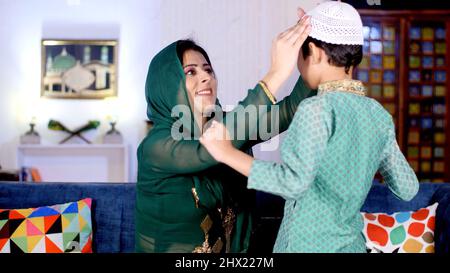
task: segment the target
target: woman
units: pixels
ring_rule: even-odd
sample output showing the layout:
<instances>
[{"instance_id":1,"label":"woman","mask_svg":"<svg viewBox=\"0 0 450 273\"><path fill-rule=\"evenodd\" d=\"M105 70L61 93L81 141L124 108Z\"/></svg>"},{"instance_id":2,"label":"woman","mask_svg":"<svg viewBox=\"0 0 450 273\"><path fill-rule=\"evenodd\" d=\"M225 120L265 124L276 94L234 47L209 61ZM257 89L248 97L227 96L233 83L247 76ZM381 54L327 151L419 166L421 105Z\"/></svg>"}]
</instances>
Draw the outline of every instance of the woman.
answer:
<instances>
[{"instance_id":1,"label":"woman","mask_svg":"<svg viewBox=\"0 0 450 273\"><path fill-rule=\"evenodd\" d=\"M206 117L214 109L221 109L217 98L217 81L207 53L200 47L191 41L184 40L173 43L165 48L154 57L149 68L146 84L146 97L148 105L148 117L154 122L154 126L138 148L138 172L136 214L136 252L245 252L248 247L252 223L250 211L254 200L254 192L246 190L245 178L223 165L218 164L201 145L198 139L211 117ZM268 118L275 107L267 107L266 112L251 116L247 119L231 119L232 115L241 115L247 105L261 106L275 104L270 92L275 94L282 84L290 75L296 63L299 50L310 30L309 21L305 18L295 26L280 34L273 44L272 51L272 63L270 71L255 88L249 91L247 97L239 103L239 107L226 114L216 111L214 119L220 119L229 126L245 132L243 139L232 139L233 145L244 151L262 140L258 134L256 141L248 141L257 129L258 123L271 122ZM286 130L296 110L297 105L305 98L313 94L300 78L290 96L278 103L279 109L279 132ZM189 109L182 117L172 117L174 108Z\"/></svg>"}]
</instances>

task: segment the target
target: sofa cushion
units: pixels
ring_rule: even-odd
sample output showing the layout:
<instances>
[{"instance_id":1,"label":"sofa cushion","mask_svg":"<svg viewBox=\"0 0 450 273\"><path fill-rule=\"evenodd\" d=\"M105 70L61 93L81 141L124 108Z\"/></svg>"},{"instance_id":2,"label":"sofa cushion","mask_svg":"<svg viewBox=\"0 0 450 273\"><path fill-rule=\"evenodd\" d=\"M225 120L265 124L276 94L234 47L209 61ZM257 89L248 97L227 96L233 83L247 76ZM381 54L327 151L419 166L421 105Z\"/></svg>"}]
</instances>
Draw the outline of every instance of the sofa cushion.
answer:
<instances>
[{"instance_id":1,"label":"sofa cushion","mask_svg":"<svg viewBox=\"0 0 450 273\"><path fill-rule=\"evenodd\" d=\"M393 253L434 253L434 236L436 209L439 203L434 204L416 211L397 212L393 214L377 213L362 213L364 221L364 227L363 231L366 241L366 246L370 252Z\"/></svg>"},{"instance_id":2,"label":"sofa cushion","mask_svg":"<svg viewBox=\"0 0 450 273\"><path fill-rule=\"evenodd\" d=\"M91 208L92 199L86 198L78 201L34 208L16 209L0 209L0 253L54 253L73 252L92 253L92 231Z\"/></svg>"},{"instance_id":3,"label":"sofa cushion","mask_svg":"<svg viewBox=\"0 0 450 273\"><path fill-rule=\"evenodd\" d=\"M86 183L50 182L32 183L2 182L0 185L0 208L23 208L43 206L68 202L82 199L89 196L92 200L93 250L96 253L107 253L130 252L134 252L134 219L135 187L135 183ZM128 230L121 230L126 227ZM121 243L126 241L126 245Z\"/></svg>"}]
</instances>

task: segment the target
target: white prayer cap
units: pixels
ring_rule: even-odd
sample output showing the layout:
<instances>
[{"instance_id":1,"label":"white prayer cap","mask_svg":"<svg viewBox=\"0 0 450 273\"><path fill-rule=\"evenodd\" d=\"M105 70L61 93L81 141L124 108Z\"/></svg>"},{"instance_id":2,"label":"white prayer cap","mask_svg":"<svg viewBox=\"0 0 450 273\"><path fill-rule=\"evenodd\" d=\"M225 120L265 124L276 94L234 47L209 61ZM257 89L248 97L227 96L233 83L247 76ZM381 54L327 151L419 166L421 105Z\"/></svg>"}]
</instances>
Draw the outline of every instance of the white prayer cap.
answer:
<instances>
[{"instance_id":1,"label":"white prayer cap","mask_svg":"<svg viewBox=\"0 0 450 273\"><path fill-rule=\"evenodd\" d=\"M356 9L349 4L338 1L328 1L322 3L311 10L307 13L311 18L311 24L312 28L309 36L316 39L330 44L353 45L363 45L364 40L363 35L363 26L361 18Z\"/></svg>"}]
</instances>

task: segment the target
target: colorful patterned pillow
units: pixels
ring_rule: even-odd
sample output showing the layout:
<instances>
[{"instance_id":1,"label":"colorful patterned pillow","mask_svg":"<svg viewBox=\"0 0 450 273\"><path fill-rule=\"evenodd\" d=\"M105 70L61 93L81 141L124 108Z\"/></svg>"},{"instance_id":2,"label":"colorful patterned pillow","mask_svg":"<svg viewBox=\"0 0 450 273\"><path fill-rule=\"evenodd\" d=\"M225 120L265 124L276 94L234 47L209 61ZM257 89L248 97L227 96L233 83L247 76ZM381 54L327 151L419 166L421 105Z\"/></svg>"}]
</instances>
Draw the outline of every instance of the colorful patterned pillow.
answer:
<instances>
[{"instance_id":1,"label":"colorful patterned pillow","mask_svg":"<svg viewBox=\"0 0 450 273\"><path fill-rule=\"evenodd\" d=\"M436 209L439 203L434 204L416 211L398 212L393 214L375 213L362 213L364 221L364 228L363 233L366 240L366 247L370 253L434 253L434 233Z\"/></svg>"},{"instance_id":2,"label":"colorful patterned pillow","mask_svg":"<svg viewBox=\"0 0 450 273\"><path fill-rule=\"evenodd\" d=\"M56 253L73 252L92 253L92 238L91 207L92 199L86 198L79 201L43 207L23 209L0 209L0 253Z\"/></svg>"}]
</instances>

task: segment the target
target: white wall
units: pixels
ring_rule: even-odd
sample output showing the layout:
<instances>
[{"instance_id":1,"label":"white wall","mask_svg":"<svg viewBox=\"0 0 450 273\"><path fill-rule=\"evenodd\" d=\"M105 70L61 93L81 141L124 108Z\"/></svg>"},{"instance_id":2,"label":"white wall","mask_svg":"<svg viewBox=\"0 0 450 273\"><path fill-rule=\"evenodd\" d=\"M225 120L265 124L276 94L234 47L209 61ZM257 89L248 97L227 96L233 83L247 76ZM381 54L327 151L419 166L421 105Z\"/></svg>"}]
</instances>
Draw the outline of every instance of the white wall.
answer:
<instances>
[{"instance_id":1,"label":"white wall","mask_svg":"<svg viewBox=\"0 0 450 273\"><path fill-rule=\"evenodd\" d=\"M119 117L118 128L123 134L130 147L130 158L131 180L136 181L136 148L145 134L146 105L144 94L144 86L148 65L152 57L163 47L178 39L193 38L208 51L219 79L219 98L223 105L234 105L245 95L248 88L252 88L268 69L271 40L280 32L296 22L296 7L301 6L308 9L320 0L189 0L26 0L0 0L0 164L5 168L16 168L16 148L19 143L19 136L28 130L28 122L33 114L38 118L37 130L41 135L43 143L56 143L64 136L46 128L49 118L58 119L70 128L76 128L90 119L102 120L101 128L84 134L95 142L101 142L101 137L109 128L106 121L107 105L104 100L68 100L40 98L40 40L46 38L95 39L115 39L119 40L118 99L117 113ZM255 151L258 158L278 160L278 151L264 152ZM286 85L286 89L292 87L296 73ZM280 95L287 95L287 90Z\"/></svg>"}]
</instances>

